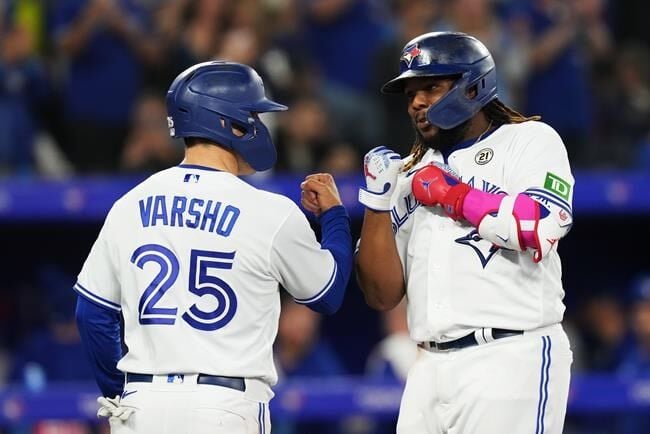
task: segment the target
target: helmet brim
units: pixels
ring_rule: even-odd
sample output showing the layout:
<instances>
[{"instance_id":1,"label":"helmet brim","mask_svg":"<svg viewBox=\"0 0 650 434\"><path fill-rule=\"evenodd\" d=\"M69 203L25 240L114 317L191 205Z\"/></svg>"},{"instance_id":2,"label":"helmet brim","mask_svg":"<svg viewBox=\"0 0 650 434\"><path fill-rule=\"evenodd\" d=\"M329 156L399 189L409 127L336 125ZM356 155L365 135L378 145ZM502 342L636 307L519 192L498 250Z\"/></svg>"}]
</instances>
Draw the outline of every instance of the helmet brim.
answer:
<instances>
[{"instance_id":1,"label":"helmet brim","mask_svg":"<svg viewBox=\"0 0 650 434\"><path fill-rule=\"evenodd\" d=\"M289 108L284 105L268 99L264 98L248 106L242 106L242 109L257 113L272 112L285 111Z\"/></svg>"},{"instance_id":2,"label":"helmet brim","mask_svg":"<svg viewBox=\"0 0 650 434\"><path fill-rule=\"evenodd\" d=\"M415 76L414 74L410 74L410 76L406 78L403 74L385 83L381 88L381 93L388 94L400 94L404 92L404 80L411 77Z\"/></svg>"},{"instance_id":3,"label":"helmet brim","mask_svg":"<svg viewBox=\"0 0 650 434\"><path fill-rule=\"evenodd\" d=\"M394 94L403 93L405 81L410 78L425 77L435 77L454 76L461 75L464 71L460 65L451 65L439 64L437 65L428 65L424 68L418 69L409 69L405 71L398 76L387 82L381 87L381 92L385 94Z\"/></svg>"}]
</instances>

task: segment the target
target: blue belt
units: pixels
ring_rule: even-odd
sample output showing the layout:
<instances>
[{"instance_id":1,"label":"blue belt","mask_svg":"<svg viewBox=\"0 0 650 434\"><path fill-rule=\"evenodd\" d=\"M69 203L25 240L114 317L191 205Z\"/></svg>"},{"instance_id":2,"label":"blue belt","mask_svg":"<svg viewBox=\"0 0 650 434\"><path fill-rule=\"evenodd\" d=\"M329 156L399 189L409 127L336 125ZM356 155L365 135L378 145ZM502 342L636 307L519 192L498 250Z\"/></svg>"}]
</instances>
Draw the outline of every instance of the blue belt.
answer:
<instances>
[{"instance_id":1,"label":"blue belt","mask_svg":"<svg viewBox=\"0 0 650 434\"><path fill-rule=\"evenodd\" d=\"M464 348L481 344L476 338L474 333L472 333L452 341L439 343L434 341L419 344L420 346L426 349L447 350ZM522 335L524 331L518 330L513 330L493 328L491 334L493 339L497 339L514 336Z\"/></svg>"},{"instance_id":2,"label":"blue belt","mask_svg":"<svg viewBox=\"0 0 650 434\"><path fill-rule=\"evenodd\" d=\"M244 392L246 388L244 378L238 377L217 376L204 374L198 374L197 380L197 384L203 384L220 386L237 390ZM149 374L127 373L126 376L126 382L129 383L136 382L149 383L153 382L153 375ZM173 383L176 378L184 378L184 374L171 374L167 375L169 383Z\"/></svg>"}]
</instances>

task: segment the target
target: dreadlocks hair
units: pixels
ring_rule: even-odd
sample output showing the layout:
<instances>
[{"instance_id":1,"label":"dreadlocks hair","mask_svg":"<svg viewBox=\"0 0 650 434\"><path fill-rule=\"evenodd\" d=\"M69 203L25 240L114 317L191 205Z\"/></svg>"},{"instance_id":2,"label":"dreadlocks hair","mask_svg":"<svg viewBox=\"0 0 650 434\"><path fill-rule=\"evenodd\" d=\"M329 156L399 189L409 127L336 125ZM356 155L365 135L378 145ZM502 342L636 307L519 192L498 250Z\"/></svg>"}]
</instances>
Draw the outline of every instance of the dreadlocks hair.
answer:
<instances>
[{"instance_id":1,"label":"dreadlocks hair","mask_svg":"<svg viewBox=\"0 0 650 434\"><path fill-rule=\"evenodd\" d=\"M535 115L527 117L515 110L507 106L498 99L494 99L482 109L487 117L488 121L492 121L493 125L498 126L505 124L509 124L522 123L528 121L537 121L541 120L541 116Z\"/></svg>"},{"instance_id":2,"label":"dreadlocks hair","mask_svg":"<svg viewBox=\"0 0 650 434\"><path fill-rule=\"evenodd\" d=\"M522 123L528 121L537 121L541 120L541 116L536 115L527 117L507 106L498 99L494 99L481 109L485 113L487 120L497 127L504 124L511 124ZM405 164L403 171L408 171L420 161L429 148L416 139L416 141L411 149L412 159Z\"/></svg>"}]
</instances>

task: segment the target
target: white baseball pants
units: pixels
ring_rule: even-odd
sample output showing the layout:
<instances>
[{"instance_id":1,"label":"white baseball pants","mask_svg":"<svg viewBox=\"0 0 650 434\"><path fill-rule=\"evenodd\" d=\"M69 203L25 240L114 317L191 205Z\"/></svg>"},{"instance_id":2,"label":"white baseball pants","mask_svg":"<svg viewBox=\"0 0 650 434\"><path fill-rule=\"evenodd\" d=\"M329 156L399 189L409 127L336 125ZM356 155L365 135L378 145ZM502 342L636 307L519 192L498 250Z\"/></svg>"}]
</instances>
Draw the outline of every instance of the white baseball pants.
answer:
<instances>
[{"instance_id":1,"label":"white baseball pants","mask_svg":"<svg viewBox=\"0 0 650 434\"><path fill-rule=\"evenodd\" d=\"M256 380L246 380L246 392L219 386L196 383L196 375L185 375L183 382L168 382L168 376L154 376L152 383L128 382L120 405L135 408L134 412L126 422L110 421L111 434L270 434L271 430L268 402L263 396L268 392L260 390L269 387L264 385L256 389Z\"/></svg>"},{"instance_id":2,"label":"white baseball pants","mask_svg":"<svg viewBox=\"0 0 650 434\"><path fill-rule=\"evenodd\" d=\"M568 339L560 324L526 332L522 335L502 338L488 343L456 350L443 351L419 349L418 358L410 370L402 399L397 428L397 434L561 434L565 417L570 378L570 368L573 358Z\"/></svg>"}]
</instances>

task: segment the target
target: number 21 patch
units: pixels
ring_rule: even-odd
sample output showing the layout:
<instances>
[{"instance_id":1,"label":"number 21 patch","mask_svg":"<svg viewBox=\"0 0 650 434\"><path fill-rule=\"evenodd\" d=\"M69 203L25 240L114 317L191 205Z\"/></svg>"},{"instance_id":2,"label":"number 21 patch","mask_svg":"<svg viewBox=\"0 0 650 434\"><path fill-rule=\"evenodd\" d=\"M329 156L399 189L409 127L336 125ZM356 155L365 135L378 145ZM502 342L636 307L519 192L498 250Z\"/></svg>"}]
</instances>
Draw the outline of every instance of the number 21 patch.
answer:
<instances>
[{"instance_id":1,"label":"number 21 patch","mask_svg":"<svg viewBox=\"0 0 650 434\"><path fill-rule=\"evenodd\" d=\"M544 188L551 191L568 200L570 195L571 185L567 182L562 179L558 176L548 171L546 177L544 184Z\"/></svg>"},{"instance_id":2,"label":"number 21 patch","mask_svg":"<svg viewBox=\"0 0 650 434\"><path fill-rule=\"evenodd\" d=\"M484 148L477 152L475 156L475 163L479 165L483 165L488 163L492 158L494 154L493 150L489 148Z\"/></svg>"}]
</instances>

